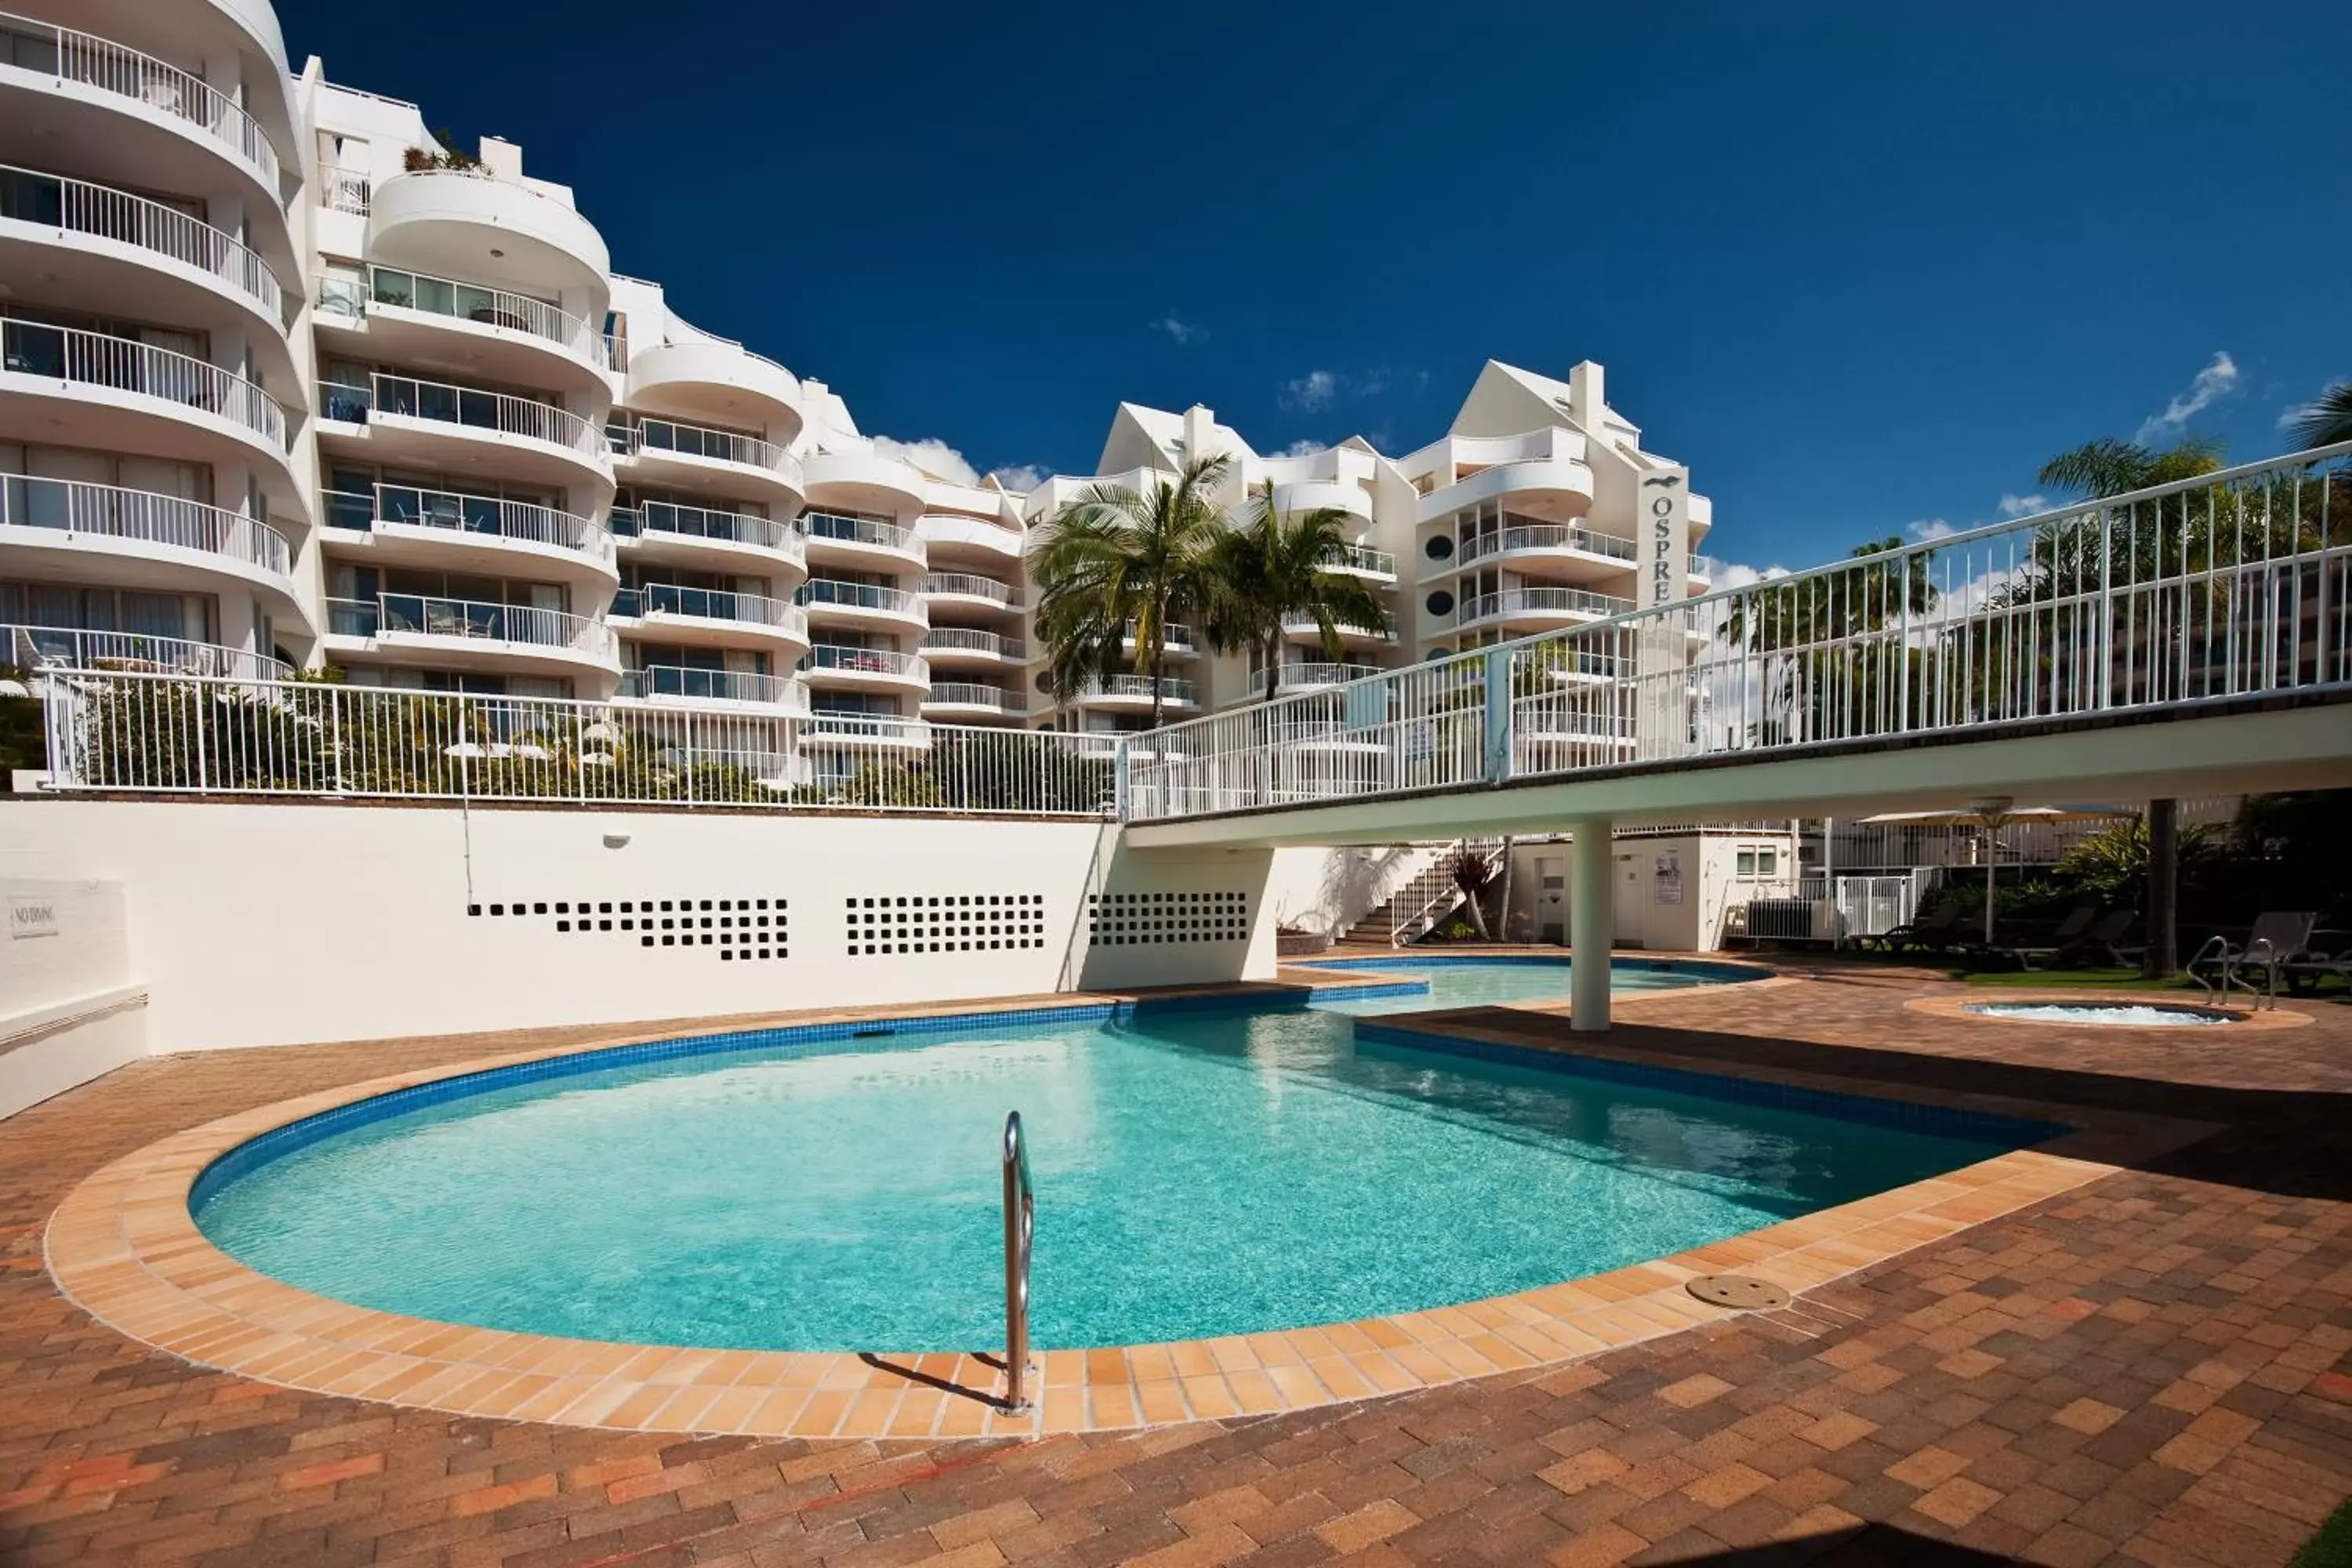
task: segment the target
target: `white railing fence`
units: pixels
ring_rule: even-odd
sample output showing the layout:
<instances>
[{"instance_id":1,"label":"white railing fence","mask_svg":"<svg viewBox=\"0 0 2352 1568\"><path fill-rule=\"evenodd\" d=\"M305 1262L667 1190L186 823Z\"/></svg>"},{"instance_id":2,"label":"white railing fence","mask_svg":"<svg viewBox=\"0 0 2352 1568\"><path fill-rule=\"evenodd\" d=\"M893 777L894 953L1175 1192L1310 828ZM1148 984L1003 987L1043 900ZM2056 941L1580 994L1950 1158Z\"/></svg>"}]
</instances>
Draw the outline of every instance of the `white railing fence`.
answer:
<instances>
[{"instance_id":1,"label":"white railing fence","mask_svg":"<svg viewBox=\"0 0 2352 1568\"><path fill-rule=\"evenodd\" d=\"M231 677L247 680L291 679L293 668L267 654L165 635L41 626L0 624L0 664L27 670L44 669L124 670L210 677Z\"/></svg>"},{"instance_id":2,"label":"white railing fence","mask_svg":"<svg viewBox=\"0 0 2352 1568\"><path fill-rule=\"evenodd\" d=\"M1444 787L1473 787L1602 768L1731 754L1770 754L1927 733L1998 732L2090 715L2158 711L2352 688L2352 442L2345 443L1814 569L1166 727L1163 736L1132 742L1131 811L1144 820Z\"/></svg>"},{"instance_id":3,"label":"white railing fence","mask_svg":"<svg viewBox=\"0 0 2352 1568\"><path fill-rule=\"evenodd\" d=\"M1115 801L1115 753L1077 734L995 727L961 727L881 717L773 716L564 700L492 697L298 681L207 679L79 670L49 679L46 722L53 787L69 791L298 796L353 796L928 811L1097 817Z\"/></svg>"},{"instance_id":4,"label":"white railing fence","mask_svg":"<svg viewBox=\"0 0 2352 1568\"><path fill-rule=\"evenodd\" d=\"M330 633L373 639L390 633L486 640L567 650L602 660L616 658L617 636L604 622L550 608L388 592L371 599L328 599Z\"/></svg>"},{"instance_id":5,"label":"white railing fence","mask_svg":"<svg viewBox=\"0 0 2352 1568\"><path fill-rule=\"evenodd\" d=\"M266 437L281 452L287 447L287 423L282 406L258 385L194 356L107 334L11 319L0 322L0 366L10 372L155 397L217 415Z\"/></svg>"},{"instance_id":6,"label":"white railing fence","mask_svg":"<svg viewBox=\"0 0 2352 1568\"><path fill-rule=\"evenodd\" d=\"M227 510L162 493L75 481L12 474L0 477L0 525L44 528L199 551L253 564L281 575L289 572L291 554L288 541L267 523Z\"/></svg>"},{"instance_id":7,"label":"white railing fence","mask_svg":"<svg viewBox=\"0 0 2352 1568\"><path fill-rule=\"evenodd\" d=\"M454 279L372 265L369 270L369 297L374 303L516 331L552 342L584 358L598 359L596 342L583 320L545 300Z\"/></svg>"},{"instance_id":8,"label":"white railing fence","mask_svg":"<svg viewBox=\"0 0 2352 1568\"><path fill-rule=\"evenodd\" d=\"M9 165L0 165L0 216L109 239L159 254L221 279L257 302L282 325L284 303L279 279L261 258L231 236L177 208L118 189Z\"/></svg>"},{"instance_id":9,"label":"white railing fence","mask_svg":"<svg viewBox=\"0 0 2352 1568\"><path fill-rule=\"evenodd\" d=\"M279 160L276 150L257 121L222 91L185 70L109 40L33 19L0 12L0 58L13 66L51 74L63 80L126 97L202 130L244 162L276 198L279 189Z\"/></svg>"},{"instance_id":10,"label":"white railing fence","mask_svg":"<svg viewBox=\"0 0 2352 1568\"><path fill-rule=\"evenodd\" d=\"M371 492L322 490L328 524L349 529L368 529L382 524L440 529L559 547L608 562L614 555L612 535L593 520L540 505L499 498L379 482Z\"/></svg>"},{"instance_id":11,"label":"white railing fence","mask_svg":"<svg viewBox=\"0 0 2352 1568\"><path fill-rule=\"evenodd\" d=\"M558 405L510 395L373 372L369 384L323 383L323 417L341 422L365 423L373 416L396 416L451 424L551 443L593 460L602 457L604 449L589 422Z\"/></svg>"}]
</instances>

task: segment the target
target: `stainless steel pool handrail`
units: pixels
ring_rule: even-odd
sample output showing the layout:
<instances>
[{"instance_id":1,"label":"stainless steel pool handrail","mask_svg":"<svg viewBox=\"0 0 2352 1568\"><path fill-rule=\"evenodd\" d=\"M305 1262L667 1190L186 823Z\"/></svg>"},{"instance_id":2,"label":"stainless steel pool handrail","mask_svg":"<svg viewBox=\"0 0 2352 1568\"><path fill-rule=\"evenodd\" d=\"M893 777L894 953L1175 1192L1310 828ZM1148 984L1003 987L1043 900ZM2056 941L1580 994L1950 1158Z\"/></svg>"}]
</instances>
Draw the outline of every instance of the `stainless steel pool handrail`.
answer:
<instances>
[{"instance_id":1,"label":"stainless steel pool handrail","mask_svg":"<svg viewBox=\"0 0 2352 1568\"><path fill-rule=\"evenodd\" d=\"M1003 1168L1004 1208L1004 1273L1007 1324L1005 1409L1015 1413L1026 1411L1031 1404L1024 1395L1029 1347L1029 1291L1034 1223L1035 1196L1020 1113L1008 1112L1003 1132Z\"/></svg>"}]
</instances>

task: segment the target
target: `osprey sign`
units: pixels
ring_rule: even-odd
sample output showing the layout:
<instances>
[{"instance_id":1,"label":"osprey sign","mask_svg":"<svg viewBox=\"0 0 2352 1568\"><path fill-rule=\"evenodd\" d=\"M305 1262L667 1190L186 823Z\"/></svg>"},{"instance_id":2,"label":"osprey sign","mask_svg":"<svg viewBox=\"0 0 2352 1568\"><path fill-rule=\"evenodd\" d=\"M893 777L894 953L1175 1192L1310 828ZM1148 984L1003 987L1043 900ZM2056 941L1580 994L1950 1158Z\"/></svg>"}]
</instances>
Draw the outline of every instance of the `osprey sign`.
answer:
<instances>
[{"instance_id":1,"label":"osprey sign","mask_svg":"<svg viewBox=\"0 0 2352 1568\"><path fill-rule=\"evenodd\" d=\"M1686 468L1673 466L1642 473L1637 485L1637 601L1643 609L1685 598L1689 535L1688 477Z\"/></svg>"}]
</instances>

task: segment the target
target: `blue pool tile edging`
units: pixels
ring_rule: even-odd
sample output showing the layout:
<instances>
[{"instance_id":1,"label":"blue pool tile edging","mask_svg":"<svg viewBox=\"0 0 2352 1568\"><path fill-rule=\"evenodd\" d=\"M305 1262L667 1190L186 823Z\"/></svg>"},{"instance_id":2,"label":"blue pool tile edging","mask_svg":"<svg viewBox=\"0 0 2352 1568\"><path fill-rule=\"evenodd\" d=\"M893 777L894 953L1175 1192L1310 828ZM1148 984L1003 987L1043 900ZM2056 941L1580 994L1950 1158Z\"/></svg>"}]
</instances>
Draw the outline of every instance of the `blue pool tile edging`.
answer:
<instances>
[{"instance_id":1,"label":"blue pool tile edging","mask_svg":"<svg viewBox=\"0 0 2352 1568\"><path fill-rule=\"evenodd\" d=\"M2074 1131L2068 1124L1893 1098L1825 1090L1775 1081L1654 1065L1414 1030L1359 1019L1355 1026L1358 1040L1548 1072L1681 1093L1718 1101L1751 1104L1956 1139L2026 1147Z\"/></svg>"},{"instance_id":2,"label":"blue pool tile edging","mask_svg":"<svg viewBox=\"0 0 2352 1568\"><path fill-rule=\"evenodd\" d=\"M533 1082L558 1079L683 1057L794 1050L820 1045L1003 1026L1129 1022L1170 1013L1217 1010L1301 1011L1315 1002L1427 994L1425 980L1326 985L1279 992L1221 992L1082 1004L807 1024L624 1044L473 1071L370 1096L280 1126L227 1150L200 1173L188 1196L194 1215L222 1187L253 1171L326 1138L397 1116Z\"/></svg>"},{"instance_id":3,"label":"blue pool tile edging","mask_svg":"<svg viewBox=\"0 0 2352 1568\"><path fill-rule=\"evenodd\" d=\"M1435 969L1497 966L1570 968L1572 961L1564 952L1559 956L1535 954L1431 955L1295 961L1288 967L1340 972L1369 971L1420 972ZM1686 974L1724 983L1770 978L1771 971L1764 966L1699 960L1612 958L1612 971Z\"/></svg>"}]
</instances>

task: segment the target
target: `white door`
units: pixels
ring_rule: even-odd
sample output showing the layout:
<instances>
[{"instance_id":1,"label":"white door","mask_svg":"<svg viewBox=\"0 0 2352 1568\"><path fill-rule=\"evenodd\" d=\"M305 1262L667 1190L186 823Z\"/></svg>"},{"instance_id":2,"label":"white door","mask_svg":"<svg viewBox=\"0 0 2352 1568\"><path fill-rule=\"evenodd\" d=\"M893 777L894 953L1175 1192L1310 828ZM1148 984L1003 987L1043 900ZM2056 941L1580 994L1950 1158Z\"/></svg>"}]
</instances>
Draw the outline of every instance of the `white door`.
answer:
<instances>
[{"instance_id":1,"label":"white door","mask_svg":"<svg viewBox=\"0 0 2352 1568\"><path fill-rule=\"evenodd\" d=\"M1616 879L1613 900L1615 943L1620 946L1642 946L1644 942L1646 908L1649 900L1649 890L1641 874L1643 864L1641 857L1619 856L1616 862Z\"/></svg>"},{"instance_id":2,"label":"white door","mask_svg":"<svg viewBox=\"0 0 2352 1568\"><path fill-rule=\"evenodd\" d=\"M1563 945L1567 940L1567 915L1565 899L1565 857L1538 856L1533 862L1538 887L1534 925L1536 941Z\"/></svg>"}]
</instances>

